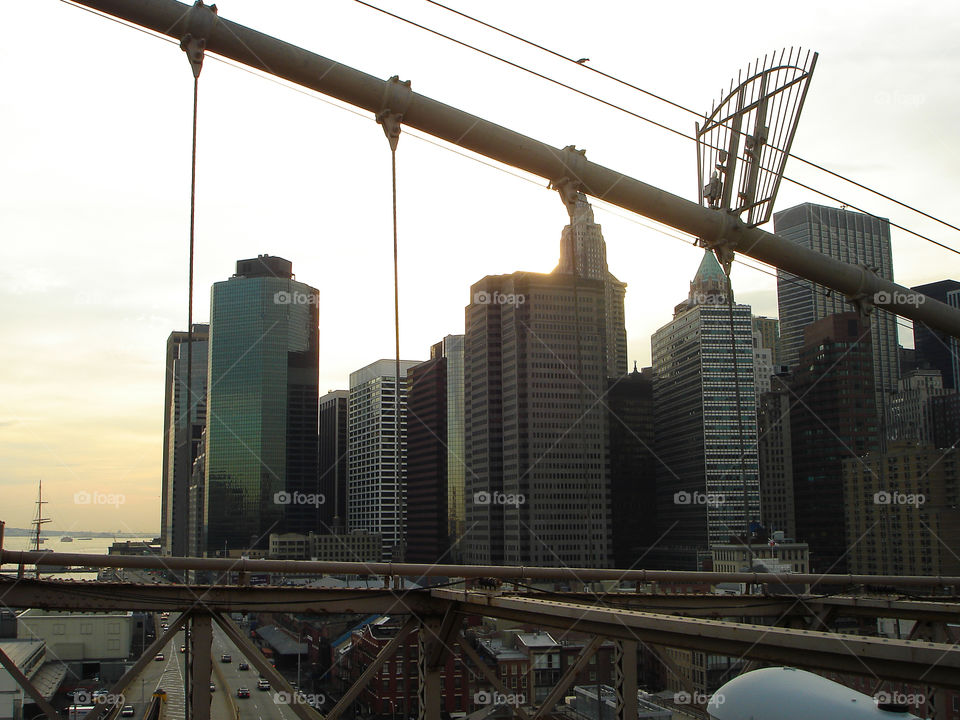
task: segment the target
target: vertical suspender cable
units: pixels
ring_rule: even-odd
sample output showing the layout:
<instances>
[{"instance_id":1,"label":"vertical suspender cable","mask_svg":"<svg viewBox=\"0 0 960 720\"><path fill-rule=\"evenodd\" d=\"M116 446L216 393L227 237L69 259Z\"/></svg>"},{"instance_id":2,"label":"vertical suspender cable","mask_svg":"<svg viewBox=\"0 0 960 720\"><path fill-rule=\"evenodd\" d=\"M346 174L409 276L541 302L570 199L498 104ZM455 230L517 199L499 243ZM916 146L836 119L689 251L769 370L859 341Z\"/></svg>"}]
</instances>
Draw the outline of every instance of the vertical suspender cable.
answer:
<instances>
[{"instance_id":1,"label":"vertical suspender cable","mask_svg":"<svg viewBox=\"0 0 960 720\"><path fill-rule=\"evenodd\" d=\"M401 384L399 299L398 244L396 153L401 131L403 112L408 102L410 81L400 82L398 77L394 75L388 88L399 91L399 95L390 97L388 92L384 97L383 110L377 114L376 121L381 125L391 150L392 218L393 232L394 315L395 335L395 495L397 503L396 508L395 524L398 542L394 545L393 560L403 559L397 555L398 546L405 546L403 515L404 511L404 497L401 469Z\"/></svg>"},{"instance_id":2,"label":"vertical suspender cable","mask_svg":"<svg viewBox=\"0 0 960 720\"><path fill-rule=\"evenodd\" d=\"M395 473L397 508L397 519L398 539L400 543L404 543L402 518L404 509L401 474L401 410L400 387L401 383L400 362L399 286L398 281L398 231L397 206L396 151L396 146L391 146L392 213L393 233L394 312L395 332Z\"/></svg>"},{"instance_id":3,"label":"vertical suspender cable","mask_svg":"<svg viewBox=\"0 0 960 720\"><path fill-rule=\"evenodd\" d=\"M746 545L746 556L752 565L752 554L750 550L750 534L751 518L747 478L745 468L745 450L743 434L743 423L741 393L735 329L733 301L732 280L728 268L727 273L727 301L733 365L735 396L740 457L739 461L740 469L740 479L743 487L744 517L744 538Z\"/></svg>"},{"instance_id":4,"label":"vertical suspender cable","mask_svg":"<svg viewBox=\"0 0 960 720\"><path fill-rule=\"evenodd\" d=\"M192 468L193 452L193 414L195 405L192 390L193 301L194 271L195 219L196 173L197 135L198 87L198 77L194 77L193 90L193 109L192 132L190 207L189 236L188 307L187 356L187 379L186 383L187 403L188 451Z\"/></svg>"}]
</instances>

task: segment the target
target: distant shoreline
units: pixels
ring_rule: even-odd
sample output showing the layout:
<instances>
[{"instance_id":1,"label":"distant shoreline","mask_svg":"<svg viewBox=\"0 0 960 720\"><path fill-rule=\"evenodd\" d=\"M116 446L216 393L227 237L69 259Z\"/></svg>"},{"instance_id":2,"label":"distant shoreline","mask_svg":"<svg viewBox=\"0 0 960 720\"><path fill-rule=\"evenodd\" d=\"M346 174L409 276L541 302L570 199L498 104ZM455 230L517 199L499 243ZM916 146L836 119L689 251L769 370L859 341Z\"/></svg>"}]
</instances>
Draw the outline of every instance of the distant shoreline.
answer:
<instances>
[{"instance_id":1,"label":"distant shoreline","mask_svg":"<svg viewBox=\"0 0 960 720\"><path fill-rule=\"evenodd\" d=\"M41 532L41 536L58 536L112 538L155 538L160 536L159 532L143 532L143 533L96 531L76 530L57 530L44 528ZM4 527L4 535L12 537L26 537L35 535L36 530L28 528L22 528Z\"/></svg>"}]
</instances>

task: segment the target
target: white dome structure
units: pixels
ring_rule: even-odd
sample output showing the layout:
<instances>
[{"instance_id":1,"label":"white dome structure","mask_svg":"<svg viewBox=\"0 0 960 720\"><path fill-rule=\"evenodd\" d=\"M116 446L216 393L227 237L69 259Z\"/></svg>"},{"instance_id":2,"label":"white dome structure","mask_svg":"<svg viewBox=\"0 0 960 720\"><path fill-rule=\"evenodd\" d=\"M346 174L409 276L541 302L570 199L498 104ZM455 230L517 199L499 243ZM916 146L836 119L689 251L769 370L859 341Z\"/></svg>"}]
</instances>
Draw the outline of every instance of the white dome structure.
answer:
<instances>
[{"instance_id":1,"label":"white dome structure","mask_svg":"<svg viewBox=\"0 0 960 720\"><path fill-rule=\"evenodd\" d=\"M877 699L810 672L788 667L760 669L740 675L722 686L713 695L707 706L708 717L717 720L921 720L915 715L895 709L882 709ZM895 696L887 698L877 694L880 700L911 702L916 698Z\"/></svg>"}]
</instances>

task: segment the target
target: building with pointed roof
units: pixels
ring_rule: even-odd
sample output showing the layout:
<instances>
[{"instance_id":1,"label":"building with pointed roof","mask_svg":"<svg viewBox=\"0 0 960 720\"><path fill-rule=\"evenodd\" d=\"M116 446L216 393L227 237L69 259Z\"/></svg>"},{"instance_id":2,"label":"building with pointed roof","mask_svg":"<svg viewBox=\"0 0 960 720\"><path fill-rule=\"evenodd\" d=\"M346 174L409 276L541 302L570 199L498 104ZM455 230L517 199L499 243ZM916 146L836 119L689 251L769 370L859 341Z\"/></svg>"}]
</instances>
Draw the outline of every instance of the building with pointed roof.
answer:
<instances>
[{"instance_id":1,"label":"building with pointed roof","mask_svg":"<svg viewBox=\"0 0 960 720\"><path fill-rule=\"evenodd\" d=\"M578 197L570 223L562 230L560 262L551 274L521 272L484 278L472 286L464 343L464 381L466 488L465 562L487 564L559 565L607 567L611 564L610 475L607 397L608 378L623 376L627 367L623 301L626 288L607 269L605 243L585 196Z\"/></svg>"},{"instance_id":2,"label":"building with pointed roof","mask_svg":"<svg viewBox=\"0 0 960 720\"><path fill-rule=\"evenodd\" d=\"M726 278L712 251L706 250L685 300L675 307L674 319L655 332L652 339L654 418L657 458L657 525L664 534L661 546L688 549L670 560L667 553L661 553L661 565L670 565L682 556L693 562L696 552L744 533L747 518L760 521L755 390L751 314L750 306L733 302L732 342ZM740 418L736 417L739 393Z\"/></svg>"}]
</instances>

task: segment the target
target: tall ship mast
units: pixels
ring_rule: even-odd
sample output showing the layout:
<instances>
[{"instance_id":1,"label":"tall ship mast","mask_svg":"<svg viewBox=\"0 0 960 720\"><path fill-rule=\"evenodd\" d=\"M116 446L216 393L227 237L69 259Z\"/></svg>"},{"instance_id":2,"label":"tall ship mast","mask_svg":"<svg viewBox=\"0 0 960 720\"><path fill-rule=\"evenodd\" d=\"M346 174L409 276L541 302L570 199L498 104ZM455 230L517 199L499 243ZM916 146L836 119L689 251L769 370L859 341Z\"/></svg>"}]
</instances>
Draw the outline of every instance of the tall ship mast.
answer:
<instances>
[{"instance_id":1,"label":"tall ship mast","mask_svg":"<svg viewBox=\"0 0 960 720\"><path fill-rule=\"evenodd\" d=\"M38 498L36 502L36 515L32 523L35 529L34 542L34 550L39 552L41 549L40 545L42 541L41 534L41 525L51 522L51 518L47 518L43 517L43 513L42 506L48 503L42 499L42 481L40 479L38 489ZM36 575L39 579L40 573L39 564L36 569Z\"/></svg>"}]
</instances>

